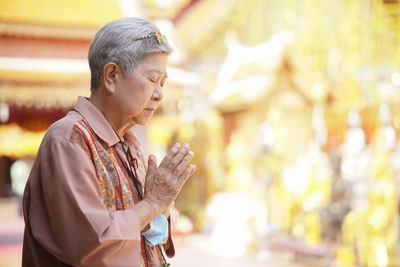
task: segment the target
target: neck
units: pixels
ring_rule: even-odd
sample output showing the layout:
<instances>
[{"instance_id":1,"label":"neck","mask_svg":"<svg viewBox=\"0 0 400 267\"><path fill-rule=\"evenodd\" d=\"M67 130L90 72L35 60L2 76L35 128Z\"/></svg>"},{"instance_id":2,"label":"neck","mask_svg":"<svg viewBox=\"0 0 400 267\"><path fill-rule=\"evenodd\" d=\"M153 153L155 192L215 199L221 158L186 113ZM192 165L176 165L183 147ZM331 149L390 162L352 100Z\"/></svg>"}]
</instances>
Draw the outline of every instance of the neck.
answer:
<instances>
[{"instance_id":1,"label":"neck","mask_svg":"<svg viewBox=\"0 0 400 267\"><path fill-rule=\"evenodd\" d=\"M123 142L124 138L125 133L132 127L129 127L129 123L125 123L121 120L121 116L120 116L108 108L108 107L113 105L109 104L95 93L92 93L89 99L90 102L102 113L113 129Z\"/></svg>"}]
</instances>

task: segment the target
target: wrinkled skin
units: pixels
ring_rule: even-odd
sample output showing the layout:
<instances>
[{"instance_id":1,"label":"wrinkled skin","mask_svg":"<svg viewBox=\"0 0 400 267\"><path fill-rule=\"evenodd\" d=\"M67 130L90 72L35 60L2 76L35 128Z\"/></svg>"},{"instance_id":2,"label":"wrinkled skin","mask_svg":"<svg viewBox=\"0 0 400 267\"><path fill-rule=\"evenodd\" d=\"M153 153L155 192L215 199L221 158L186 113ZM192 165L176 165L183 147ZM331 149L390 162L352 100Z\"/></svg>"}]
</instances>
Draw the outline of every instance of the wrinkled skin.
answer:
<instances>
[{"instance_id":1,"label":"wrinkled skin","mask_svg":"<svg viewBox=\"0 0 400 267\"><path fill-rule=\"evenodd\" d=\"M175 199L186 181L195 170L195 165L189 164L194 155L193 151L190 151L188 144L181 145L177 143L166 155L158 167L156 159L153 155L149 156L144 196L143 197L155 205L157 209L162 211L167 210L171 206L172 206Z\"/></svg>"}]
</instances>

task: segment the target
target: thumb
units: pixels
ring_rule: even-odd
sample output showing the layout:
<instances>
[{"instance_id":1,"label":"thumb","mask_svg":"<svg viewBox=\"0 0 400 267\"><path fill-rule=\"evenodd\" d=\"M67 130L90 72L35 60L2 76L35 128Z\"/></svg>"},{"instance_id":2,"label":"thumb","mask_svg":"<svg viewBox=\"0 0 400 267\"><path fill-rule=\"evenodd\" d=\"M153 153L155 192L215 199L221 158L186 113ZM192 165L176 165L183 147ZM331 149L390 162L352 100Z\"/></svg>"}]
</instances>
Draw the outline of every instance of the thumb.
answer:
<instances>
[{"instance_id":1,"label":"thumb","mask_svg":"<svg viewBox=\"0 0 400 267\"><path fill-rule=\"evenodd\" d=\"M157 169L157 160L155 156L156 155L150 154L148 158L148 170L152 169L153 170Z\"/></svg>"}]
</instances>

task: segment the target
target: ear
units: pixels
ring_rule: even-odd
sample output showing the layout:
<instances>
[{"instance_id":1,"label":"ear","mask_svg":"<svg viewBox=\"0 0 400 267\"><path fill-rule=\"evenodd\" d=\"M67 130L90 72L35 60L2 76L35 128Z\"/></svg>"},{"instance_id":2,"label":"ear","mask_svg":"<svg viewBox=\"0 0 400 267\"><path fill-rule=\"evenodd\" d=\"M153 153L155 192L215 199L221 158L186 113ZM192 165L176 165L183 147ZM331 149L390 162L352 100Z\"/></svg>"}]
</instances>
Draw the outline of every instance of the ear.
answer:
<instances>
[{"instance_id":1,"label":"ear","mask_svg":"<svg viewBox=\"0 0 400 267\"><path fill-rule=\"evenodd\" d=\"M118 65L112 62L109 62L104 66L103 71L102 79L107 92L114 94L115 92L118 81L122 78L122 74L121 70L118 66Z\"/></svg>"}]
</instances>

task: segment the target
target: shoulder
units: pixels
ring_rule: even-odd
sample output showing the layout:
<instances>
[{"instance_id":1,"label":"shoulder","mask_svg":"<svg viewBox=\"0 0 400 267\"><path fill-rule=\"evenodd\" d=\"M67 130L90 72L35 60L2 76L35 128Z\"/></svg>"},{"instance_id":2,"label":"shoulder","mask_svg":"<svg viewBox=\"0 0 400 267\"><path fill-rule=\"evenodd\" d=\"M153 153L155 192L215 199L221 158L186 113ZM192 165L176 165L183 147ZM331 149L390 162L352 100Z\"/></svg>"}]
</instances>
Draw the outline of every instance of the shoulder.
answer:
<instances>
[{"instance_id":1,"label":"shoulder","mask_svg":"<svg viewBox=\"0 0 400 267\"><path fill-rule=\"evenodd\" d=\"M51 125L48 129L45 135L45 138L59 138L63 139L64 138L68 140L70 136L75 124L79 122L82 118L82 116L78 113L74 111L70 111L62 118Z\"/></svg>"},{"instance_id":2,"label":"shoulder","mask_svg":"<svg viewBox=\"0 0 400 267\"><path fill-rule=\"evenodd\" d=\"M50 126L46 132L44 137L39 151L50 147L51 145L63 143L73 143L80 144L82 140L84 140L83 136L77 128L77 126L83 118L80 114L74 111L69 111L67 115L54 123Z\"/></svg>"}]
</instances>

